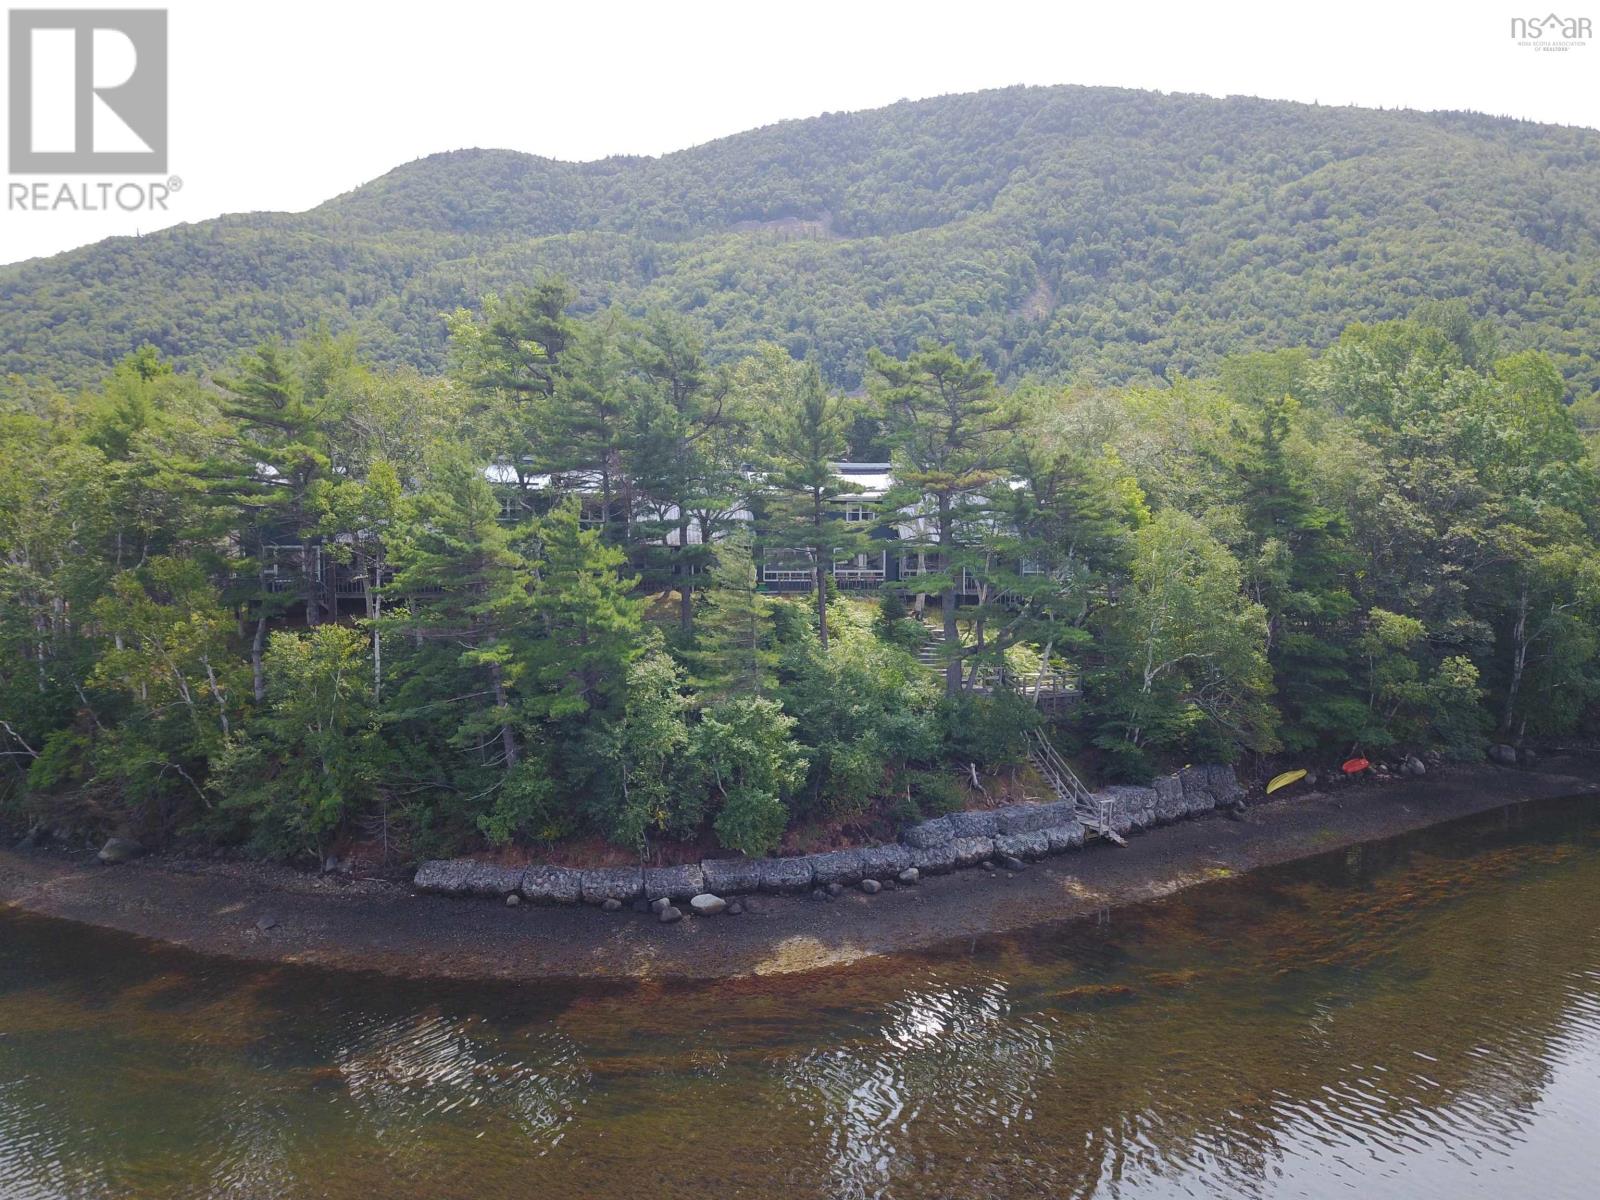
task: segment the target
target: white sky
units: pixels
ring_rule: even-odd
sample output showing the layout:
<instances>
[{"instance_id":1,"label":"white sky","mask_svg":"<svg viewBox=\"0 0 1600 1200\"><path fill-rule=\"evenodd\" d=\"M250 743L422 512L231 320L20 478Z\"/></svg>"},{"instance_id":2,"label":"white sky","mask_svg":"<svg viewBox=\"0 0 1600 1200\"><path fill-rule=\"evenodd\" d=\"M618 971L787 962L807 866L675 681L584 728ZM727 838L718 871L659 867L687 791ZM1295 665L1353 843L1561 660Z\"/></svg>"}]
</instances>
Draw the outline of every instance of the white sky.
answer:
<instances>
[{"instance_id":1,"label":"white sky","mask_svg":"<svg viewBox=\"0 0 1600 1200\"><path fill-rule=\"evenodd\" d=\"M1017 83L1078 83L1392 107L1465 109L1600 127L1600 39L1569 53L1537 53L1514 44L1511 17L1550 11L1527 0L1297 4L1158 0L901 2L658 0L654 3L375 3L334 0L170 0L171 171L185 184L167 217L0 211L0 263L44 255L110 236L239 210L302 210L429 152L464 147L507 147L564 159L592 159L615 153L658 154L777 120ZM16 0L24 7L155 7L153 2ZM1559 0L1558 12L1600 20L1600 0Z\"/></svg>"}]
</instances>

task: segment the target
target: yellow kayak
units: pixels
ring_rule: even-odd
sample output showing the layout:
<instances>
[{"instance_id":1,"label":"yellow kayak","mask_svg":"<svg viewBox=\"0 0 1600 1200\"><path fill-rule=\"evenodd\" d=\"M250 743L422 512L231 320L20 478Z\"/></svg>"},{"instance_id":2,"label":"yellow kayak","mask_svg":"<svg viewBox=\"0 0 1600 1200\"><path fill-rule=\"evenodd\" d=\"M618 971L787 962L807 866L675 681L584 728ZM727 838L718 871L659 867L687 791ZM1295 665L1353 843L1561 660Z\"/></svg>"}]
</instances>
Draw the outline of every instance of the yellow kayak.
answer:
<instances>
[{"instance_id":1,"label":"yellow kayak","mask_svg":"<svg viewBox=\"0 0 1600 1200\"><path fill-rule=\"evenodd\" d=\"M1269 794L1281 788L1297 781L1305 777L1307 773L1307 769L1298 769L1279 774L1270 781L1264 790Z\"/></svg>"}]
</instances>

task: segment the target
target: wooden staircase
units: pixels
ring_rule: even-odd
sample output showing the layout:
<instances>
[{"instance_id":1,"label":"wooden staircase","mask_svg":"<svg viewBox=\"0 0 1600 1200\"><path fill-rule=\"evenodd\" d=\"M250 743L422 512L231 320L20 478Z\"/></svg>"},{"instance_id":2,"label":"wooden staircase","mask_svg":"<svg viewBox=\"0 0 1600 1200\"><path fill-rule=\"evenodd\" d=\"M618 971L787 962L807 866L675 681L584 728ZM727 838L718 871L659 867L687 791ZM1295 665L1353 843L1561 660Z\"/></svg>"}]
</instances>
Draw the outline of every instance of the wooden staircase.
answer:
<instances>
[{"instance_id":1,"label":"wooden staircase","mask_svg":"<svg viewBox=\"0 0 1600 1200\"><path fill-rule=\"evenodd\" d=\"M1080 821L1089 831L1120 846L1126 846L1126 840L1113 829L1112 811L1113 800L1091 794L1057 750L1039 730L1032 730L1028 736L1028 757L1061 801L1071 802Z\"/></svg>"}]
</instances>

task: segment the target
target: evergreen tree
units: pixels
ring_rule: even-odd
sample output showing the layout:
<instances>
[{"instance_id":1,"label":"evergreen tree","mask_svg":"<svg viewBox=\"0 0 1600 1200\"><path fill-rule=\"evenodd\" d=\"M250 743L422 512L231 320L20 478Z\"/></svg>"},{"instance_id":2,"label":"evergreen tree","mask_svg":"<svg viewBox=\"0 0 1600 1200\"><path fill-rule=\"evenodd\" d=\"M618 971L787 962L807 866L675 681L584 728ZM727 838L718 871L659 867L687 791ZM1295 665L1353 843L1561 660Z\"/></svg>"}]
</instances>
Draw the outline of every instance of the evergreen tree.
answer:
<instances>
[{"instance_id":1,"label":"evergreen tree","mask_svg":"<svg viewBox=\"0 0 1600 1200\"><path fill-rule=\"evenodd\" d=\"M555 398L563 379L563 359L575 336L576 328L566 311L576 298L569 285L558 279L545 279L534 286L484 298L480 315L460 308L448 319L453 370L477 399L471 413L479 437L496 459L512 471L522 491L528 491L557 464L561 419Z\"/></svg>"},{"instance_id":2,"label":"evergreen tree","mask_svg":"<svg viewBox=\"0 0 1600 1200\"><path fill-rule=\"evenodd\" d=\"M608 541L621 543L628 538L626 512L631 510L633 499L623 455L627 430L628 405L622 379L621 320L610 312L578 328L569 345L557 386L553 445L557 448L552 465L558 476L570 476L586 485L598 481L602 529Z\"/></svg>"},{"instance_id":3,"label":"evergreen tree","mask_svg":"<svg viewBox=\"0 0 1600 1200\"><path fill-rule=\"evenodd\" d=\"M1338 745L1354 741L1361 718L1358 698L1350 685L1351 665L1348 659L1350 623L1358 605L1345 584L1351 557L1341 516L1316 503L1290 457L1288 443L1299 405L1291 396L1264 396L1255 417L1255 437L1240 472L1250 555L1245 587L1266 612L1268 652L1279 698L1284 745L1306 751L1321 742Z\"/></svg>"},{"instance_id":4,"label":"evergreen tree","mask_svg":"<svg viewBox=\"0 0 1600 1200\"><path fill-rule=\"evenodd\" d=\"M627 342L629 421L626 443L629 472L641 514L630 513L629 541L635 546L645 585L653 590L674 587L680 595L679 620L681 637L692 636L696 579L710 564L712 538L740 507L743 484L736 466L723 453L731 420L727 378L707 365L698 335L683 319L656 313Z\"/></svg>"},{"instance_id":5,"label":"evergreen tree","mask_svg":"<svg viewBox=\"0 0 1600 1200\"><path fill-rule=\"evenodd\" d=\"M776 654L771 648L772 634L770 623L772 602L759 591L749 531L740 529L721 540L715 548L708 603L704 604L697 628L697 647L692 653L695 685L710 699L736 695L758 696L771 690Z\"/></svg>"},{"instance_id":6,"label":"evergreen tree","mask_svg":"<svg viewBox=\"0 0 1600 1200\"><path fill-rule=\"evenodd\" d=\"M606 831L618 844L638 848L642 859L649 834L673 829L686 833L698 825L703 809L699 796L686 786L688 765L685 753L689 744L689 697L684 693L681 671L663 650L653 647L629 664L624 677L625 697L618 719L595 734L601 760L605 763L610 803Z\"/></svg>"},{"instance_id":7,"label":"evergreen tree","mask_svg":"<svg viewBox=\"0 0 1600 1200\"><path fill-rule=\"evenodd\" d=\"M244 360L236 377L217 380L224 393L221 412L238 430L231 453L208 469L214 493L239 541L241 556L233 595L256 619L252 650L256 699L266 697L262 657L267 622L284 610L287 601L298 595L307 627L321 620L321 584L317 532L321 523L331 467L325 440L326 397L308 395L293 368L290 352L279 340L264 342ZM283 547L297 546L298 567L290 576L291 587L286 589Z\"/></svg>"},{"instance_id":8,"label":"evergreen tree","mask_svg":"<svg viewBox=\"0 0 1600 1200\"><path fill-rule=\"evenodd\" d=\"M607 544L599 531L582 527L579 501L571 496L536 523L535 535L539 550L536 582L528 612L530 639L527 644L531 712L557 719L606 714L619 703L628 664L640 653L643 603L630 595L639 580L619 573L626 560L624 552Z\"/></svg>"},{"instance_id":9,"label":"evergreen tree","mask_svg":"<svg viewBox=\"0 0 1600 1200\"><path fill-rule=\"evenodd\" d=\"M395 570L392 591L407 607L396 614L395 625L419 643L440 647L449 663L474 684L459 703L478 700L458 722L451 742L476 751L480 762L508 773L517 768L522 752L513 697L526 663L525 640L531 604L532 568L513 530L501 524L499 503L479 467L459 456L445 459L428 487L406 506L401 533L393 552ZM498 756L489 754L486 737L498 741Z\"/></svg>"},{"instance_id":10,"label":"evergreen tree","mask_svg":"<svg viewBox=\"0 0 1600 1200\"><path fill-rule=\"evenodd\" d=\"M847 454L853 409L843 398L827 391L815 361L807 363L792 386L781 395L778 408L767 424L766 451L772 467L767 474L763 532L767 553L778 555L803 549L811 563L820 647L825 654L828 648L827 577L832 560L849 558L864 548L867 540L855 523L840 521L839 500L860 492L860 486L839 475L834 464Z\"/></svg>"},{"instance_id":11,"label":"evergreen tree","mask_svg":"<svg viewBox=\"0 0 1600 1200\"><path fill-rule=\"evenodd\" d=\"M1000 496L1007 487L1012 451L1010 435L1016 424L996 388L994 378L978 358L962 359L951 348L928 344L902 362L875 351L869 358L872 370L871 391L880 409L895 471L895 488L884 503L887 510L910 505L915 513L911 546L935 548L939 557L938 569L925 575L928 593L940 595L946 655L946 694L954 698L962 689L963 677L957 611L963 569L981 564L984 554L983 539Z\"/></svg>"}]
</instances>

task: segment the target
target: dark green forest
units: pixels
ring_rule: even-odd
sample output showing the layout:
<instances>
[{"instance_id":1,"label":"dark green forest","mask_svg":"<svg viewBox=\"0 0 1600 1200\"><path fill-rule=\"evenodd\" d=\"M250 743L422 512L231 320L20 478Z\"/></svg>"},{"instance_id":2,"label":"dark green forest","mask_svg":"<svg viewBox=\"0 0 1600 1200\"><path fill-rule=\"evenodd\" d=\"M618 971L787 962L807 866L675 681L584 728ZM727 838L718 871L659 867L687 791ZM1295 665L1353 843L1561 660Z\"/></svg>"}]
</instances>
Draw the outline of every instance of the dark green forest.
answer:
<instances>
[{"instance_id":1,"label":"dark green forest","mask_svg":"<svg viewBox=\"0 0 1600 1200\"><path fill-rule=\"evenodd\" d=\"M770 340L731 360L711 354L714 327L671 310L586 313L567 284L548 279L453 315L443 374L369 361L352 335L265 341L213 375L183 371L147 345L83 389L12 379L0 393L0 826L76 839L118 832L150 844L203 842L303 862L352 846L388 864L467 848L603 841L625 853L721 847L752 854L887 833L906 822L1006 794L1034 730L1052 739L1090 778L1143 780L1171 765L1242 757L1325 765L1351 754L1479 759L1490 742L1593 735L1600 692L1600 532L1590 396L1574 407L1554 356L1516 345L1464 303L1421 305L1405 320L1347 325L1330 344L1222 357L1214 371L1161 383L1001 383L982 356L929 340L903 353L871 349L858 396L830 385L817 361ZM792 595L763 586L757 564L771 550L845 560L891 535L927 569L911 583L842 592L826 575ZM894 464L894 486L868 502L830 464L862 456ZM1049 673L1077 681L1078 701L1047 712L1026 687Z\"/></svg>"},{"instance_id":2,"label":"dark green forest","mask_svg":"<svg viewBox=\"0 0 1600 1200\"><path fill-rule=\"evenodd\" d=\"M1599 387L1600 134L1472 114L1366 110L1080 87L1006 89L787 122L654 159L564 163L498 150L459 151L416 161L307 213L230 216L0 269L0 371L81 387L146 343L186 372L220 371L265 337L352 332L373 362L437 373L448 361L444 315L552 273L576 285L578 312L673 310L694 317L712 363L731 364L771 340L795 356L814 355L828 384L854 392L868 379L870 348L903 357L928 338L980 357L1004 384L1024 377L1105 384L1146 383L1214 372L1231 353L1330 345L1348 324L1406 317L1423 301L1464 300L1471 318L1493 320L1504 348L1545 351L1578 399Z\"/></svg>"}]
</instances>

